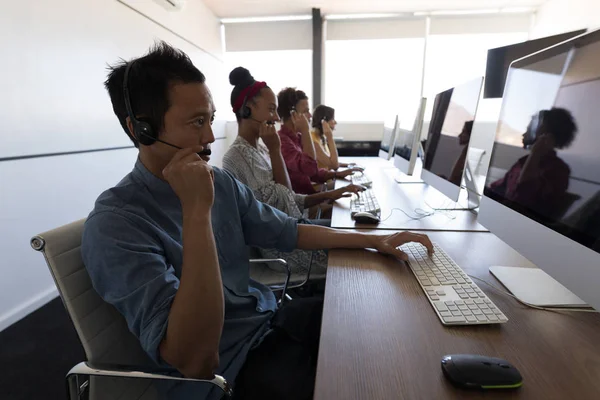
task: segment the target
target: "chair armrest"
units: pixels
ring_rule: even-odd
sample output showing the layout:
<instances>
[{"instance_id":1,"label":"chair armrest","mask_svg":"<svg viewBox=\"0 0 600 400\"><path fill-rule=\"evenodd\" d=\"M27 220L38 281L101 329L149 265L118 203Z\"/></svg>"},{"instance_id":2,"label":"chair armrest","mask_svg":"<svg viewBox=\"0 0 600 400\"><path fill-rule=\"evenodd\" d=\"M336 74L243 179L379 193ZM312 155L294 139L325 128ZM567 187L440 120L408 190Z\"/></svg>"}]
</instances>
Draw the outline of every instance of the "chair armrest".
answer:
<instances>
[{"instance_id":1,"label":"chair armrest","mask_svg":"<svg viewBox=\"0 0 600 400\"><path fill-rule=\"evenodd\" d=\"M173 373L173 370L161 369L152 369L141 367L126 366L103 364L98 364L86 362L81 362L72 368L66 375L69 393L73 393L72 388L78 395L81 389L85 389L85 384L80 386L74 378L78 375L84 375L114 377L146 379L157 379L178 381L201 382L209 383L217 387L223 391L225 399L230 399L233 393L232 388L223 376L216 375L210 380L186 378L178 376L168 375Z\"/></svg>"},{"instance_id":2,"label":"chair armrest","mask_svg":"<svg viewBox=\"0 0 600 400\"><path fill-rule=\"evenodd\" d=\"M286 298L286 293L291 276L291 269L287 262L283 259L250 259L249 262L252 263L277 263L285 266L286 270L286 278L282 290L281 298L278 300L279 305L282 305Z\"/></svg>"}]
</instances>

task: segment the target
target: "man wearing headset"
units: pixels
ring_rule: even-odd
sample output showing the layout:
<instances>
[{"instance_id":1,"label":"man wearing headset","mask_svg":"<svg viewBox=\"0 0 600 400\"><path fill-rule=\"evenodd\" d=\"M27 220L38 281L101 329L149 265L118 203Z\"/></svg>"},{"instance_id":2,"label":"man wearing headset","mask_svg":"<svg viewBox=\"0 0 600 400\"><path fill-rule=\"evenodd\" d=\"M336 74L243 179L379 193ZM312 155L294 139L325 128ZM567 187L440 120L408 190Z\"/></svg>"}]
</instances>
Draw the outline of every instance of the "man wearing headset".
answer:
<instances>
[{"instance_id":1,"label":"man wearing headset","mask_svg":"<svg viewBox=\"0 0 600 400\"><path fill-rule=\"evenodd\" d=\"M209 166L206 151L214 140L211 124L215 114L215 108L204 76L184 53L160 42L141 58L113 66L105 83L116 115L123 128L139 149L139 157L132 171L118 184L100 195L86 223L82 241L82 255L95 289L124 316L130 328L154 363L175 368L186 377L209 378L218 373L235 385L236 399L272 398L311 399L313 391L320 320L319 302L294 300L278 310L274 295L267 287L249 279L247 245L290 251L294 249L343 248L373 248L400 258L407 258L397 247L409 241L418 241L432 251L432 244L426 236L406 232L382 236L343 232L319 226L298 224L297 220L255 200L251 190L237 181L225 171ZM214 395L198 385L181 385L168 389L167 398L203 398Z\"/></svg>"}]
</instances>

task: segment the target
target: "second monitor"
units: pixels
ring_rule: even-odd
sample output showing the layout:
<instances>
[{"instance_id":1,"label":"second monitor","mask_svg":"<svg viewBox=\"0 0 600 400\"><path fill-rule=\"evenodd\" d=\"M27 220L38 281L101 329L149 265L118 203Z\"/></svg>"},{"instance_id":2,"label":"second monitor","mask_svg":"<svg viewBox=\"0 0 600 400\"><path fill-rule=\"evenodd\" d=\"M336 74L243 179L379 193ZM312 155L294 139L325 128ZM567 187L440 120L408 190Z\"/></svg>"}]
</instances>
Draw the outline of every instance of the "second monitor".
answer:
<instances>
[{"instance_id":1,"label":"second monitor","mask_svg":"<svg viewBox=\"0 0 600 400\"><path fill-rule=\"evenodd\" d=\"M445 195L454 201L458 201L461 183L464 172L471 133L477 109L484 77L479 77L465 83L440 93L436 96L428 134L423 167L421 177L427 183L433 186Z\"/></svg>"},{"instance_id":2,"label":"second monitor","mask_svg":"<svg viewBox=\"0 0 600 400\"><path fill-rule=\"evenodd\" d=\"M397 169L405 175L396 180L400 183L407 182L423 182L418 179L407 177L414 174L417 161L417 157L419 150L419 142L420 140L426 103L426 98L422 98L419 104L419 106L412 130L407 130L399 128L397 131L394 152L394 164Z\"/></svg>"},{"instance_id":3,"label":"second monitor","mask_svg":"<svg viewBox=\"0 0 600 400\"><path fill-rule=\"evenodd\" d=\"M386 119L384 122L384 126L382 138L380 146L379 157L389 160L393 154L395 138L396 138L396 133L399 126L398 116L395 114L394 118Z\"/></svg>"}]
</instances>

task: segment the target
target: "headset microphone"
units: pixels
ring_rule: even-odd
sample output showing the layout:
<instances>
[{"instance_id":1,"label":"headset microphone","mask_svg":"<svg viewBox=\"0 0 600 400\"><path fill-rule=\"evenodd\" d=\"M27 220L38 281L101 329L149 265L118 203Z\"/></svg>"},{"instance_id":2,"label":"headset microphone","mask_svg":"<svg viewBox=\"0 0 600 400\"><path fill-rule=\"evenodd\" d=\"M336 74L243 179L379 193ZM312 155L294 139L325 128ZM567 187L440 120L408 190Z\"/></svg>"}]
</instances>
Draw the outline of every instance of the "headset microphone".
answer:
<instances>
[{"instance_id":1,"label":"headset microphone","mask_svg":"<svg viewBox=\"0 0 600 400\"><path fill-rule=\"evenodd\" d=\"M143 136L149 137L154 140L159 142L177 149L183 149L183 148L170 143L160 139L149 136L143 132L139 133ZM207 148L197 153L199 156L210 155L211 155L211 148Z\"/></svg>"},{"instance_id":2,"label":"headset microphone","mask_svg":"<svg viewBox=\"0 0 600 400\"><path fill-rule=\"evenodd\" d=\"M254 121L259 123L260 124L266 123L268 125L275 125L275 122L271 120L263 121L258 120L250 116L246 118Z\"/></svg>"}]
</instances>

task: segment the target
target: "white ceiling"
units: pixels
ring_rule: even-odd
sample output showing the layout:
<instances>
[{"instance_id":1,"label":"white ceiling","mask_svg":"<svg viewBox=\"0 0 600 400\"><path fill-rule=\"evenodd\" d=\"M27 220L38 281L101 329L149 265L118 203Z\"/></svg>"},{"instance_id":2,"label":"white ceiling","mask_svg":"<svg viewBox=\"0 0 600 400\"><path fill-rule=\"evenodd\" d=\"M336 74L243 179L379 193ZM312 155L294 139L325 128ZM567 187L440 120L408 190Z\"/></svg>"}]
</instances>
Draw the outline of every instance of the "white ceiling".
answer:
<instances>
[{"instance_id":1,"label":"white ceiling","mask_svg":"<svg viewBox=\"0 0 600 400\"><path fill-rule=\"evenodd\" d=\"M263 16L292 15L310 14L312 7L319 8L323 14L382 13L391 13L444 10L476 10L493 8L538 7L548 0L202 0L218 17L225 18L240 17Z\"/></svg>"}]
</instances>

